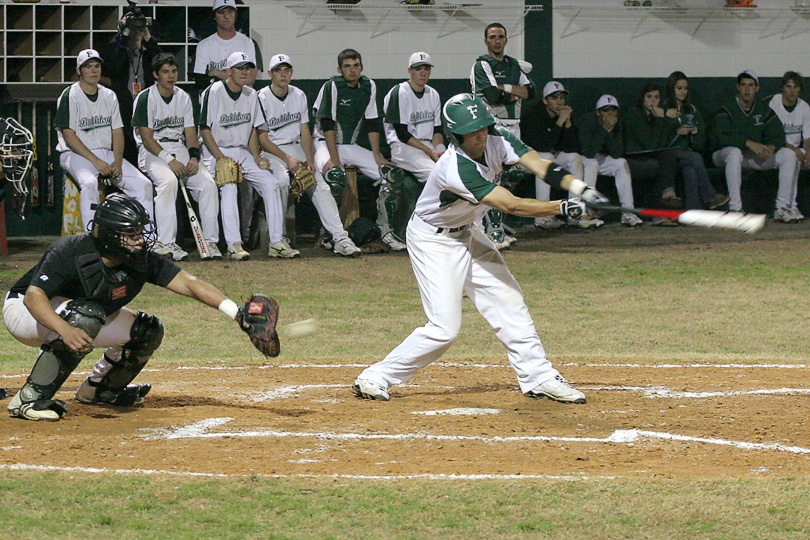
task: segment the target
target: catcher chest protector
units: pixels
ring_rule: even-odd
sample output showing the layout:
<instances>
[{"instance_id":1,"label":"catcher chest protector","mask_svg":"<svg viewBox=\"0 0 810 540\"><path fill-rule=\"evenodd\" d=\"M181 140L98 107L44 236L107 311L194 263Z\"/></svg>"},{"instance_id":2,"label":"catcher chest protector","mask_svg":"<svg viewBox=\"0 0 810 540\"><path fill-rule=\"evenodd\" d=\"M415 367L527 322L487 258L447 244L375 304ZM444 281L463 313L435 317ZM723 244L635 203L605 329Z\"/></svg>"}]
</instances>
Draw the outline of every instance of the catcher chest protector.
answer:
<instances>
[{"instance_id":1,"label":"catcher chest protector","mask_svg":"<svg viewBox=\"0 0 810 540\"><path fill-rule=\"evenodd\" d=\"M51 399L67 378L85 356L91 352L92 348L81 351L73 351L65 345L61 337L51 342L42 345L40 354L29 377L20 392L22 407L29 404L38 409L50 409L62 416L66 409L64 402ZM71 326L82 329L92 338L96 337L106 321L106 313L100 304L86 300L71 300L60 315Z\"/></svg>"}]
</instances>

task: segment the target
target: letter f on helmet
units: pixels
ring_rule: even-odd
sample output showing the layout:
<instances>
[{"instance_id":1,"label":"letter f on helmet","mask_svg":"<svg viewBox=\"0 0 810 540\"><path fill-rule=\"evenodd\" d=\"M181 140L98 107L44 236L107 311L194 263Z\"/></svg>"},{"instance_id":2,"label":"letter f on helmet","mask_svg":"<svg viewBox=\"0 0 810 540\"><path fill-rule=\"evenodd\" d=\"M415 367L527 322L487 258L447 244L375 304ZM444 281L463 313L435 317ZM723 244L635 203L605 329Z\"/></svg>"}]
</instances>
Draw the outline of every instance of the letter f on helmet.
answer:
<instances>
[{"instance_id":1,"label":"letter f on helmet","mask_svg":"<svg viewBox=\"0 0 810 540\"><path fill-rule=\"evenodd\" d=\"M478 97L470 93L463 93L451 97L443 106L442 115L447 136L451 141L456 141L460 135L472 133L481 129L495 124L495 120L485 103Z\"/></svg>"}]
</instances>

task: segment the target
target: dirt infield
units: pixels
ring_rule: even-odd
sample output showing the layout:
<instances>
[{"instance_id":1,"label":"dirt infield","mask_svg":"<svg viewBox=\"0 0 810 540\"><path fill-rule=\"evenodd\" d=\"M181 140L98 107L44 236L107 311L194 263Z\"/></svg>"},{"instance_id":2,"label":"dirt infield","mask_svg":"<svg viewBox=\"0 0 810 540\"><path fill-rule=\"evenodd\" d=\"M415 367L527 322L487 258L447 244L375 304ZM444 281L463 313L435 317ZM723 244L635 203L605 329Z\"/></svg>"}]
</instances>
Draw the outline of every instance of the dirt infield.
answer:
<instances>
[{"instance_id":1,"label":"dirt infield","mask_svg":"<svg viewBox=\"0 0 810 540\"><path fill-rule=\"evenodd\" d=\"M805 423L810 390L800 376L806 365L755 366L696 364L646 366L629 364L559 365L564 374L589 396L586 406L530 400L519 393L511 368L494 360L480 364L437 363L421 371L409 384L394 388L388 403L357 400L348 386L363 366L345 363L232 368L164 368L148 370L139 378L155 385L143 406L131 409L81 405L72 396L84 375L74 373L57 396L68 401L69 413L58 423L27 423L0 415L0 468L30 468L43 467L167 472L176 474L340 477L478 475L485 477L612 477L655 476L684 478L806 475L810 470L810 438ZM2 385L14 390L24 382L24 375L4 375Z\"/></svg>"}]
</instances>

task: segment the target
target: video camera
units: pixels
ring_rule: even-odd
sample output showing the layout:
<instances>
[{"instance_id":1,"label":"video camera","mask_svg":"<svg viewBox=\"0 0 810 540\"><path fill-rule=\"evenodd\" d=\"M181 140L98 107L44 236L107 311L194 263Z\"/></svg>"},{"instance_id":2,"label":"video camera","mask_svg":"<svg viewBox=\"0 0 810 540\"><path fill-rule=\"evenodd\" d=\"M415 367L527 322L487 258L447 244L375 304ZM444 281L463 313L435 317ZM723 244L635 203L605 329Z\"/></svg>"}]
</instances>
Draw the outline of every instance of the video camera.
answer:
<instances>
[{"instance_id":1,"label":"video camera","mask_svg":"<svg viewBox=\"0 0 810 540\"><path fill-rule=\"evenodd\" d=\"M126 17L125 26L119 25L119 31L123 31L124 27L128 28L133 31L142 30L147 27L151 27L153 22L152 17L148 17L144 15L141 9L137 6L135 1L131 0L127 0L129 5L124 11L124 16Z\"/></svg>"}]
</instances>

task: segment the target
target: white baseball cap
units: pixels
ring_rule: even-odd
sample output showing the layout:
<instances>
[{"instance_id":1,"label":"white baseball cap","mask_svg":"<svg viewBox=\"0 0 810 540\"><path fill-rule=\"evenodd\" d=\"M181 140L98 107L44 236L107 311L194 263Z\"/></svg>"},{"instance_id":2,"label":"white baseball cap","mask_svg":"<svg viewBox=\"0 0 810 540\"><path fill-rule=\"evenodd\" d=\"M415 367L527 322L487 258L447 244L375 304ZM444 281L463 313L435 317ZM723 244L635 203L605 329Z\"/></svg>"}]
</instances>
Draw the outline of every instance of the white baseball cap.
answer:
<instances>
[{"instance_id":1,"label":"white baseball cap","mask_svg":"<svg viewBox=\"0 0 810 540\"><path fill-rule=\"evenodd\" d=\"M235 0L214 0L212 10L216 11L223 8L230 7L236 9L237 7Z\"/></svg>"},{"instance_id":2,"label":"white baseball cap","mask_svg":"<svg viewBox=\"0 0 810 540\"><path fill-rule=\"evenodd\" d=\"M80 67L90 60L96 59L103 63L103 60L97 51L93 49L84 49L77 55L76 62L77 67Z\"/></svg>"},{"instance_id":3,"label":"white baseball cap","mask_svg":"<svg viewBox=\"0 0 810 540\"><path fill-rule=\"evenodd\" d=\"M605 107L614 107L619 108L619 104L615 97L611 95L602 95L597 102L596 107L597 110L601 109Z\"/></svg>"},{"instance_id":4,"label":"white baseball cap","mask_svg":"<svg viewBox=\"0 0 810 540\"><path fill-rule=\"evenodd\" d=\"M758 76L756 72L752 70L747 70L742 73L742 74L747 76L755 80L758 86L759 82Z\"/></svg>"},{"instance_id":5,"label":"white baseball cap","mask_svg":"<svg viewBox=\"0 0 810 540\"><path fill-rule=\"evenodd\" d=\"M416 67L424 65L433 66L431 57L428 53L424 52L415 52L410 56L408 64L408 68Z\"/></svg>"},{"instance_id":6,"label":"white baseball cap","mask_svg":"<svg viewBox=\"0 0 810 540\"><path fill-rule=\"evenodd\" d=\"M233 68L241 67L246 64L250 64L252 67L256 67L254 62L243 52L233 52L228 58L226 64L226 69Z\"/></svg>"},{"instance_id":7,"label":"white baseball cap","mask_svg":"<svg viewBox=\"0 0 810 540\"><path fill-rule=\"evenodd\" d=\"M563 86L560 82L556 81L550 81L544 86L543 91L543 98L547 97L550 95L562 92L562 93L569 94L569 92L565 90Z\"/></svg>"},{"instance_id":8,"label":"white baseball cap","mask_svg":"<svg viewBox=\"0 0 810 540\"><path fill-rule=\"evenodd\" d=\"M277 67L282 64L287 64L291 67L294 67L289 56L285 54L276 54L271 57L269 63L269 70L272 71Z\"/></svg>"}]
</instances>

